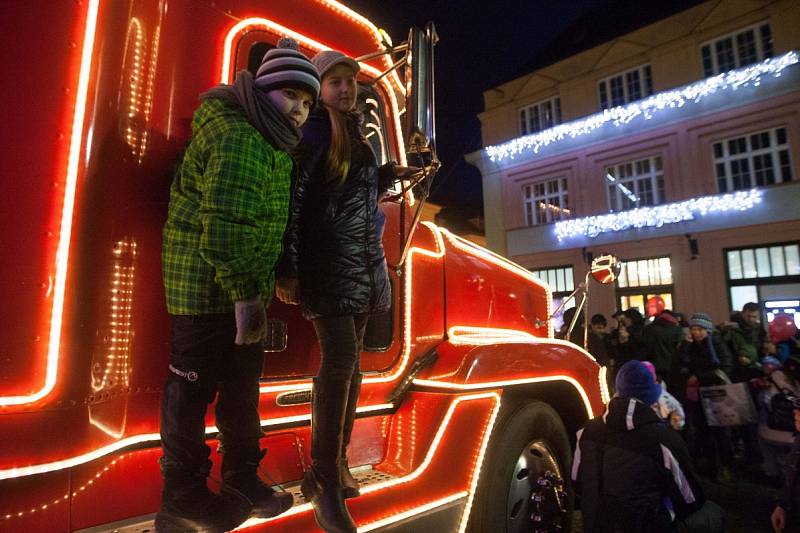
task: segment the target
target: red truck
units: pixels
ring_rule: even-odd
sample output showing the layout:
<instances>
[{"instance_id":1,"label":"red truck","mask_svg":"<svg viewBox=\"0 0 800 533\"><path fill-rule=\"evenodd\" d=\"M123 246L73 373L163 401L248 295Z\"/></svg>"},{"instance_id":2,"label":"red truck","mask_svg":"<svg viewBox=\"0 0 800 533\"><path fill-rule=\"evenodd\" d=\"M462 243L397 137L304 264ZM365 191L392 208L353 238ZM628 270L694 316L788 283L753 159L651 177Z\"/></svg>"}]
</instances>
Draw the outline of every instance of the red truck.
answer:
<instances>
[{"instance_id":1,"label":"red truck","mask_svg":"<svg viewBox=\"0 0 800 533\"><path fill-rule=\"evenodd\" d=\"M190 134L189 124L199 93L220 82L230 82L236 70L256 67L264 53L283 36L294 37L308 56L329 47L362 59L359 99L369 138L381 160L406 162L407 153L429 152L433 144L433 28L411 30L409 44L394 47L371 22L335 0L10 0L0 8L6 82L0 88L3 105L0 214L2 220L0 394L0 532L148 531L160 501L159 401L167 370L169 322L165 307L160 268L161 237L173 168ZM416 216L426 188L424 183L401 191L382 204L387 220L384 242L395 294L391 311L370 321L361 362L364 380L348 462L362 485L362 495L347 503L361 531L567 531L573 504L568 473L574 432L607 402L603 368L581 347L553 338L550 288L523 268ZM255 531L317 531L312 511L296 490L308 463L311 379L320 361L314 330L295 308L275 301L269 309L272 327L264 358L260 404L266 457L260 468L265 479L297 493L295 506L283 516L242 525ZM206 435L213 442L217 431L209 417Z\"/></svg>"}]
</instances>

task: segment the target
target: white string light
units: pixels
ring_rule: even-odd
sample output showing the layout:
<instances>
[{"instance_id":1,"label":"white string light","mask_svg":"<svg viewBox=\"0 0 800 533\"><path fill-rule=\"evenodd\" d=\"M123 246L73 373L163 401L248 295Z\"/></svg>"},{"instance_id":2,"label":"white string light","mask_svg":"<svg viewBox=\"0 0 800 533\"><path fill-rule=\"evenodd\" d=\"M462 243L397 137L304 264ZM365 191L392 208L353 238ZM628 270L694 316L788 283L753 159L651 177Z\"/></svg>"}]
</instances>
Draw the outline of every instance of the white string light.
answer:
<instances>
[{"instance_id":1,"label":"white string light","mask_svg":"<svg viewBox=\"0 0 800 533\"><path fill-rule=\"evenodd\" d=\"M680 202L649 207L643 207L621 212L566 220L557 222L554 227L555 234L559 241L565 238L580 236L595 237L602 233L647 227L662 227L663 225L687 221L713 213L748 210L761 201L761 191L753 189L748 191L741 191L720 195L700 197Z\"/></svg>"},{"instance_id":2,"label":"white string light","mask_svg":"<svg viewBox=\"0 0 800 533\"><path fill-rule=\"evenodd\" d=\"M588 134L609 123L619 127L635 119L648 120L665 110L699 102L705 97L721 91L733 91L741 87L759 85L763 76L770 75L778 78L784 69L799 62L798 52L792 51L778 57L768 59L750 66L730 71L677 89L665 91L635 102L605 110L582 119L563 124L500 144L486 147L485 150L491 161L495 163L524 154L538 153L541 148L566 139L571 139Z\"/></svg>"}]
</instances>

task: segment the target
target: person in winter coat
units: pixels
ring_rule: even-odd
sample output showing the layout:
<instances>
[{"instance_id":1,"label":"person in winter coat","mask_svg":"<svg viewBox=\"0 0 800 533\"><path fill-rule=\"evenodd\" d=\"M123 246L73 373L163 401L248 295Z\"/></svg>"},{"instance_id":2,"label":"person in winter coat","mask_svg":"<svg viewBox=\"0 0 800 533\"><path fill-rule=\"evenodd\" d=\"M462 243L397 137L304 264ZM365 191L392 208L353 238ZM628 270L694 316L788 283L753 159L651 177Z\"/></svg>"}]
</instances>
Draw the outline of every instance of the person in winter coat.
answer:
<instances>
[{"instance_id":1,"label":"person in winter coat","mask_svg":"<svg viewBox=\"0 0 800 533\"><path fill-rule=\"evenodd\" d=\"M771 522L775 533L800 532L800 477L799 473L800 463L800 408L796 407L794 411L794 418L795 432L792 445L785 463L782 494L771 516Z\"/></svg>"},{"instance_id":2,"label":"person in winter coat","mask_svg":"<svg viewBox=\"0 0 800 533\"><path fill-rule=\"evenodd\" d=\"M229 531L249 516L270 517L281 513L293 505L291 493L277 493L261 482L256 472L263 455L258 442L262 435L258 410L259 384L263 360L262 340L266 326L266 307L272 299L275 268L287 219L293 159L287 152L299 144L302 126L319 93L319 77L316 67L298 50L295 42L286 38L266 54L254 78L247 70L238 73L232 86L221 85L199 96L202 102L192 118L193 135L172 182L168 216L163 232L162 265L167 307L173 321L169 370L161 407L162 472L164 479L161 510L154 519L157 531ZM215 418L219 431L223 498L209 491L206 484L211 465L205 439L205 412L219 391Z\"/></svg>"},{"instance_id":3,"label":"person in winter coat","mask_svg":"<svg viewBox=\"0 0 800 533\"><path fill-rule=\"evenodd\" d=\"M762 373L760 365L760 358L767 353L769 341L767 334L760 322L761 307L756 303L750 302L744 305L741 312L735 313L731 316L731 322L725 324L722 328L722 334L728 345L733 357L733 369L731 377L734 382L742 382L761 377Z\"/></svg>"},{"instance_id":4,"label":"person in winter coat","mask_svg":"<svg viewBox=\"0 0 800 533\"><path fill-rule=\"evenodd\" d=\"M614 358L616 368L620 368L626 362L630 360L635 360L644 359L645 351L645 346L642 339L644 324L644 319L637 308L627 308L623 313L618 323L618 327L612 334L612 341L614 348Z\"/></svg>"},{"instance_id":5,"label":"person in winter coat","mask_svg":"<svg viewBox=\"0 0 800 533\"><path fill-rule=\"evenodd\" d=\"M616 380L616 394L609 404L605 414L589 421L578 433L571 474L581 503L583 532L588 533L654 533L674 531L679 523L692 531L722 531L722 517L719 507L705 499L700 483L692 471L690 455L680 435L663 422L653 407L661 394L661 388L653 375L641 361L631 359L620 368Z\"/></svg>"},{"instance_id":6,"label":"person in winter coat","mask_svg":"<svg viewBox=\"0 0 800 533\"><path fill-rule=\"evenodd\" d=\"M653 323L644 327L642 337L647 353L646 359L652 362L655 367L659 379L668 382L672 366L672 359L678 346L682 342L684 335L678 321L670 310L663 310L655 319Z\"/></svg>"},{"instance_id":7,"label":"person in winter coat","mask_svg":"<svg viewBox=\"0 0 800 533\"><path fill-rule=\"evenodd\" d=\"M699 396L699 388L730 383L728 375L732 367L730 354L725 345L713 331L713 323L706 313L694 313L689 320L691 340L684 340L678 348L675 356L672 382L678 387L673 390L684 404L687 417L687 427L690 441L701 455L710 462L710 467L721 481L732 481L733 452L728 427L708 427Z\"/></svg>"},{"instance_id":8,"label":"person in winter coat","mask_svg":"<svg viewBox=\"0 0 800 533\"><path fill-rule=\"evenodd\" d=\"M356 61L337 51L322 51L312 59L321 75L321 104L311 115L303 130L303 140L296 152L299 168L279 272L276 294L282 301L300 305L303 315L313 323L321 348L321 365L313 384L312 401L311 469L306 474L300 489L312 504L318 524L327 531L355 532L356 528L343 499L359 495L358 484L349 471L346 454L354 422L361 382L359 359L365 328L370 314L386 311L390 307L391 291L382 241L384 216L378 207L378 199L395 178L407 175L412 170L391 164L379 168L374 153L360 130L359 116L354 112L357 94L356 76L360 67Z\"/></svg>"}]
</instances>

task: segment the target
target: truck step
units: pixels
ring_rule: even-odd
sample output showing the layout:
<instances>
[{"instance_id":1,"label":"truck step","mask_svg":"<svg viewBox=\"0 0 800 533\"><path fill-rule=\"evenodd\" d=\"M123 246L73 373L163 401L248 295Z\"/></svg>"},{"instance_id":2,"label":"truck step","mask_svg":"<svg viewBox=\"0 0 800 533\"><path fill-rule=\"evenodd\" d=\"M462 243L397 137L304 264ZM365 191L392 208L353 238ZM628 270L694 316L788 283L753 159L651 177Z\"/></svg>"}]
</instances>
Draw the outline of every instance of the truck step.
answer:
<instances>
[{"instance_id":1,"label":"truck step","mask_svg":"<svg viewBox=\"0 0 800 533\"><path fill-rule=\"evenodd\" d=\"M100 525L74 531L73 533L155 533L154 525L155 513ZM362 489L372 485L394 479L394 476L375 470L369 465L351 468L352 475L359 483ZM284 484L283 489L293 494L295 507L302 505L307 503L300 490L300 481Z\"/></svg>"}]
</instances>

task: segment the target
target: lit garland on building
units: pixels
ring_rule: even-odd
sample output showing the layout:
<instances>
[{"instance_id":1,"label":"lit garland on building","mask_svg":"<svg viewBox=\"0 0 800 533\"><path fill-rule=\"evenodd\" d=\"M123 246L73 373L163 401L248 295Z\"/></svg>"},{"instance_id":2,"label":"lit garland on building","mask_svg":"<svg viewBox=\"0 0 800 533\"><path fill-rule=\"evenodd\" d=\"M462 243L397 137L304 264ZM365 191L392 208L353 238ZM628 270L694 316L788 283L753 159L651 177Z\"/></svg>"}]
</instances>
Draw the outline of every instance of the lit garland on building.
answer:
<instances>
[{"instance_id":1,"label":"lit garland on building","mask_svg":"<svg viewBox=\"0 0 800 533\"><path fill-rule=\"evenodd\" d=\"M555 224L554 231L559 241L565 238L580 236L595 237L602 233L647 227L659 227L669 224L692 220L698 216L735 210L740 211L748 210L761 201L761 192L756 189L720 195L701 197L680 202L649 207L642 207L616 213L560 221Z\"/></svg>"},{"instance_id":2,"label":"lit garland on building","mask_svg":"<svg viewBox=\"0 0 800 533\"><path fill-rule=\"evenodd\" d=\"M485 147L486 152L492 162L496 163L508 159L513 159L517 156L527 152L538 153L540 149L556 142L588 134L609 123L618 126L626 124L637 118L647 120L669 108L682 107L687 104L699 102L705 97L721 91L733 91L740 87L759 85L763 76L770 75L778 78L784 69L799 62L798 52L792 51L781 56L768 59L750 66L730 71L677 89L665 91L635 102L605 110L582 119L563 124L529 135L517 138L502 144Z\"/></svg>"}]
</instances>

